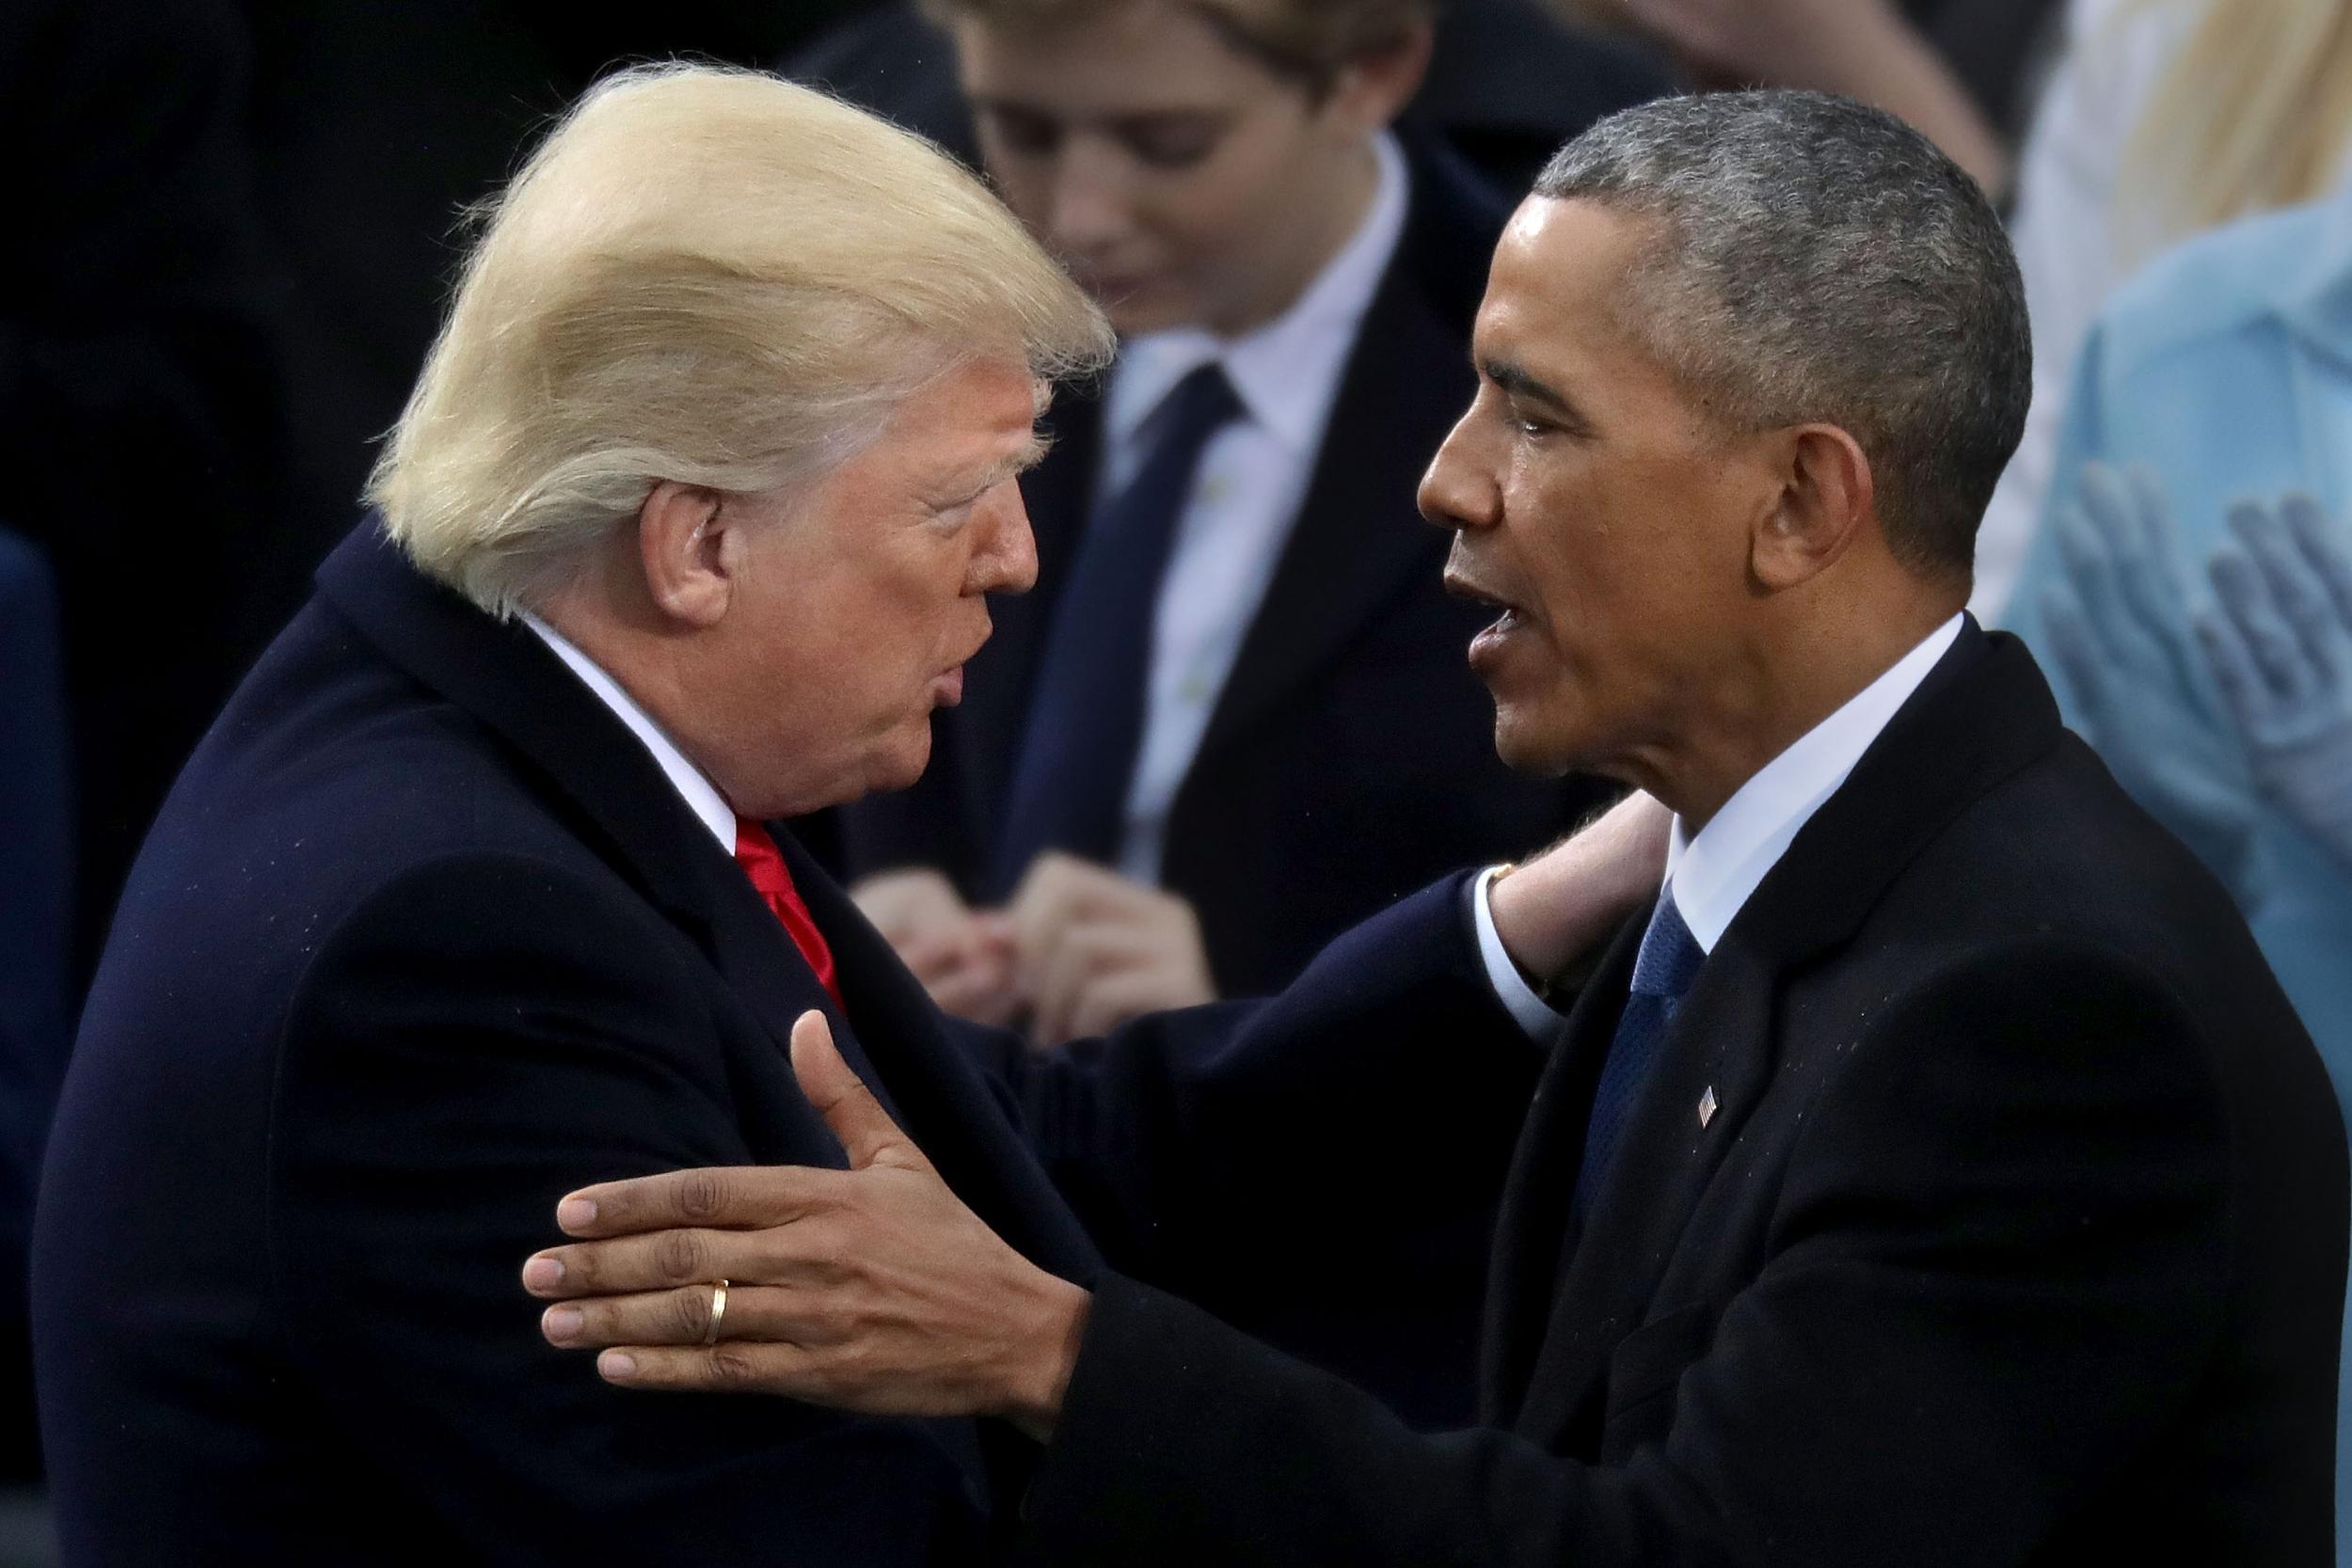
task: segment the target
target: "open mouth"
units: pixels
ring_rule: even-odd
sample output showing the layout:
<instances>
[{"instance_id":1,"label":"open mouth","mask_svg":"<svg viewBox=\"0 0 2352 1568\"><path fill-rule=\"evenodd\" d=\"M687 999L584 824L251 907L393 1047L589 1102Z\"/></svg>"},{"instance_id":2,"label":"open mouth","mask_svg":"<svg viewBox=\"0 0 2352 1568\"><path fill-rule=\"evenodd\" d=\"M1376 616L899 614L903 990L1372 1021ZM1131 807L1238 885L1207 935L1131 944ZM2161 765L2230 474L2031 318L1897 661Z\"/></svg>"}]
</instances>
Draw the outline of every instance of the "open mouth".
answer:
<instances>
[{"instance_id":1,"label":"open mouth","mask_svg":"<svg viewBox=\"0 0 2352 1568\"><path fill-rule=\"evenodd\" d=\"M1497 619L1486 629L1489 632L1503 633L1519 628L1523 618L1521 609L1514 602L1470 579L1449 573L1444 579L1445 589L1454 596L1490 607L1500 611Z\"/></svg>"},{"instance_id":2,"label":"open mouth","mask_svg":"<svg viewBox=\"0 0 2352 1568\"><path fill-rule=\"evenodd\" d=\"M1468 656L1472 667L1483 670L1502 656L1516 635L1528 627L1529 620L1521 607L1484 585L1449 572L1444 580L1447 591L1457 597L1490 607L1499 611L1495 619L1477 633L1469 646Z\"/></svg>"}]
</instances>

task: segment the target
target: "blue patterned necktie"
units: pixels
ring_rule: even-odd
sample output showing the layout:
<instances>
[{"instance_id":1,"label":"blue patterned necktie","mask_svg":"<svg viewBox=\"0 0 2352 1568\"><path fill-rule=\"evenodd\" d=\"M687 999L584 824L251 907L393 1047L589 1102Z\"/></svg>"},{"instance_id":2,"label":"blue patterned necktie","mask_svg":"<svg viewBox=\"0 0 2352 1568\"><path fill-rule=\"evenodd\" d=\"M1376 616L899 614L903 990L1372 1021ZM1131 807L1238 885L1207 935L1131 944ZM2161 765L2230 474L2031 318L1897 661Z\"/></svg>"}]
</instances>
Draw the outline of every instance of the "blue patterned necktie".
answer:
<instances>
[{"instance_id":1,"label":"blue patterned necktie","mask_svg":"<svg viewBox=\"0 0 2352 1568\"><path fill-rule=\"evenodd\" d=\"M1659 1046L1706 956L1680 915L1669 890L1660 897L1638 950L1629 996L1600 1071L1572 1198L1572 1212L1581 1226L1606 1176L1629 1115L1650 1075Z\"/></svg>"},{"instance_id":2,"label":"blue patterned necktie","mask_svg":"<svg viewBox=\"0 0 2352 1568\"><path fill-rule=\"evenodd\" d=\"M1115 860L1122 833L1125 804L1143 734L1156 600L1200 454L1211 437L1243 411L1222 366L1213 360L1184 376L1155 411L1149 452L1133 479L1090 516L1047 633L986 892L994 900L1009 897L1036 854L1054 847L1104 863Z\"/></svg>"}]
</instances>

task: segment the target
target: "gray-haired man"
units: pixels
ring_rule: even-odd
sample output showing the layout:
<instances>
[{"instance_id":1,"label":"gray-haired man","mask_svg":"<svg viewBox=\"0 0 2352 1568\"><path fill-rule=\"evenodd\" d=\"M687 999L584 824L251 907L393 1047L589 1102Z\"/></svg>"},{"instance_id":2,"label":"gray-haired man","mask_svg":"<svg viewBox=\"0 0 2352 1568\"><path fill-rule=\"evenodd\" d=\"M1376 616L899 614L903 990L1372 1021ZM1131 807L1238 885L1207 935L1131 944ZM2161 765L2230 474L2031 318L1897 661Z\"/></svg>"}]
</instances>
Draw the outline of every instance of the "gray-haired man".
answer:
<instances>
[{"instance_id":1,"label":"gray-haired man","mask_svg":"<svg viewBox=\"0 0 2352 1568\"><path fill-rule=\"evenodd\" d=\"M1423 482L1422 509L1458 536L1448 577L1503 610L1470 651L1497 702L1499 750L1526 768L1596 768L1652 792L1678 814L1664 891L1563 1000L1548 1066L1517 1151L1495 1254L1484 1354L1484 1429L1414 1436L1362 1396L1142 1284L1111 1275L1070 1314L1008 1324L991 1254L907 1142L808 1032L801 1069L861 1168L849 1174L767 1170L594 1189L564 1277L606 1294L548 1314L558 1343L607 1345L605 1375L642 1386L760 1387L853 1406L1005 1414L1049 1438L1025 1513L1038 1560L1141 1564L2328 1562L2334 1386L2347 1228L2344 1135L2316 1056L2224 893L2063 730L2029 655L1964 618L1975 523L2023 420L2027 344L2015 265L1983 197L1924 140L1873 110L1809 94L1756 94L1659 103L1607 120L1558 155L1501 244L1474 339L1482 387ZM698 1260L735 1282L723 1323L660 1272L686 1212L705 1223ZM1481 885L1493 925L1524 961L1549 891L1526 873ZM1100 1082L1051 1062L1025 1087L1040 1103ZM964 1301L969 1332L896 1333L943 1301ZM1432 1078L1459 1069L1432 1039Z\"/></svg>"}]
</instances>

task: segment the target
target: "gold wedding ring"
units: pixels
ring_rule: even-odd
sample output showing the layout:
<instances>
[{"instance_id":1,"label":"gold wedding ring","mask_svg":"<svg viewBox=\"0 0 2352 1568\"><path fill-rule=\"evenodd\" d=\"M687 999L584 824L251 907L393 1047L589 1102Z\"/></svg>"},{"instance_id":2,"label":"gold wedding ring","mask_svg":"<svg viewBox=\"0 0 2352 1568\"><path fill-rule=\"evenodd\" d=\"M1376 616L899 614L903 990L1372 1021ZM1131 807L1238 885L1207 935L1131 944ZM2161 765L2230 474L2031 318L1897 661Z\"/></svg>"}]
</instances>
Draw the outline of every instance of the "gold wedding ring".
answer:
<instances>
[{"instance_id":1,"label":"gold wedding ring","mask_svg":"<svg viewBox=\"0 0 2352 1568\"><path fill-rule=\"evenodd\" d=\"M727 1304L730 1281L721 1278L712 1284L712 1296L707 1326L702 1341L705 1346L715 1344L719 1339Z\"/></svg>"}]
</instances>

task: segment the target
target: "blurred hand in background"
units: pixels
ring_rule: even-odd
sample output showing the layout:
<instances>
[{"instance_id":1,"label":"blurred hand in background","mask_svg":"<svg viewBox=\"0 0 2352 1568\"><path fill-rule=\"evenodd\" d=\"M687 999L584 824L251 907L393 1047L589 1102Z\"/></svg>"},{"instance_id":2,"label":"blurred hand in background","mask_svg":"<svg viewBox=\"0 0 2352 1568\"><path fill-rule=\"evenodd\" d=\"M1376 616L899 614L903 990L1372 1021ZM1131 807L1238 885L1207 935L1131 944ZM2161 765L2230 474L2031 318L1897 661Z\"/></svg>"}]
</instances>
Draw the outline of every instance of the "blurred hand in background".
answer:
<instances>
[{"instance_id":1,"label":"blurred hand in background","mask_svg":"<svg viewBox=\"0 0 2352 1568\"><path fill-rule=\"evenodd\" d=\"M2042 610L2051 648L2080 708L2088 736L2125 787L2197 853L2250 912L2265 890L2255 832L2260 807L2246 752L2226 716L2193 631L2167 500L2153 475L2137 467L2126 476L2094 463L2085 467L2076 499L2054 517L2066 579L2044 595Z\"/></svg>"},{"instance_id":2,"label":"blurred hand in background","mask_svg":"<svg viewBox=\"0 0 2352 1568\"><path fill-rule=\"evenodd\" d=\"M2217 549L2208 567L2217 604L2196 622L2217 685L2247 751L2254 784L2288 816L2352 870L2352 551L2340 530L2330 529L2315 499L2295 495L2272 510L2249 502L2234 506L2227 521L2238 544Z\"/></svg>"}]
</instances>

